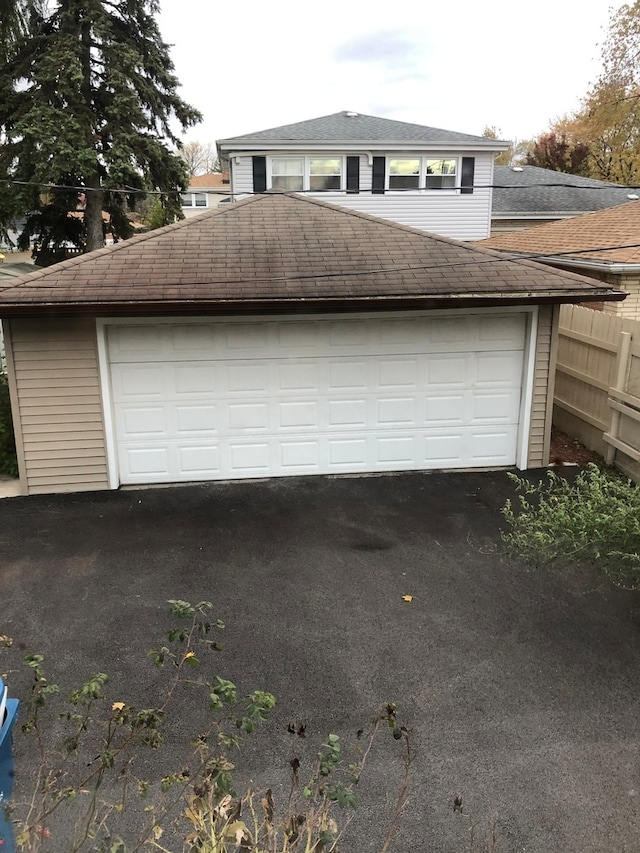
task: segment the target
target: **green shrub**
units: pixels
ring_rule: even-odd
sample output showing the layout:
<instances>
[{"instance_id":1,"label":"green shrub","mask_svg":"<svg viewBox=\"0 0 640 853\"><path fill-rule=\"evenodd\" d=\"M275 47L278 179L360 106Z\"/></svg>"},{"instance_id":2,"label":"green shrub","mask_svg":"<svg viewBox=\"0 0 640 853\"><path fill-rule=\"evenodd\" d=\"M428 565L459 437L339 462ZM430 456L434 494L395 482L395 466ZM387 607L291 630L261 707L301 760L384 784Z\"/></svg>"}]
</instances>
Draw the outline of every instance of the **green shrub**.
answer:
<instances>
[{"instance_id":1,"label":"green shrub","mask_svg":"<svg viewBox=\"0 0 640 853\"><path fill-rule=\"evenodd\" d=\"M550 469L542 482L536 484L514 474L509 474L520 493L515 506L510 499L501 511L509 527L509 532L503 532L502 539L507 552L536 565L561 558L591 562L598 566L618 585L640 589L640 488L626 478L609 469L603 469L590 462L572 483Z\"/></svg>"},{"instance_id":2,"label":"green shrub","mask_svg":"<svg viewBox=\"0 0 640 853\"><path fill-rule=\"evenodd\" d=\"M0 474L14 476L18 476L18 469L14 435L8 384L6 375L0 372Z\"/></svg>"}]
</instances>

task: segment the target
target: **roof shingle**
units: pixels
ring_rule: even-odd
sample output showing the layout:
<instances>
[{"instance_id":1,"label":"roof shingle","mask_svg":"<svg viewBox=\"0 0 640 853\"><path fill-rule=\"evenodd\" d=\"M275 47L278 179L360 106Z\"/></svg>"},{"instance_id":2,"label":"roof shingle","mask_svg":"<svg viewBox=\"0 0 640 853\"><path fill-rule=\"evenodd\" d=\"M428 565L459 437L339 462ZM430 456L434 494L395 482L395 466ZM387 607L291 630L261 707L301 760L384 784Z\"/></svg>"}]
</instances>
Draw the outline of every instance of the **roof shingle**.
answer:
<instances>
[{"instance_id":1,"label":"roof shingle","mask_svg":"<svg viewBox=\"0 0 640 853\"><path fill-rule=\"evenodd\" d=\"M226 148L237 142L289 142L293 141L308 142L374 142L385 141L394 142L439 143L458 142L481 143L484 147L497 141L483 137L346 111L342 111L334 114L224 139L218 141L218 146Z\"/></svg>"},{"instance_id":2,"label":"roof shingle","mask_svg":"<svg viewBox=\"0 0 640 853\"><path fill-rule=\"evenodd\" d=\"M324 303L370 300L400 301L413 298L425 301L445 296L449 300L473 299L476 304L509 297L530 302L620 298L619 292L603 283L522 260L507 262L495 253L325 203L316 199L293 195L266 194L253 197L33 273L0 288L0 317L30 308L32 313L74 306L90 312L136 308L140 314L149 306L166 311L205 307L214 308L231 304L238 307L309 301Z\"/></svg>"},{"instance_id":3,"label":"roof shingle","mask_svg":"<svg viewBox=\"0 0 640 853\"><path fill-rule=\"evenodd\" d=\"M474 244L478 247L529 254L561 255L585 261L594 260L611 263L640 264L640 200L635 200L621 205L559 221L544 224L492 237Z\"/></svg>"}]
</instances>

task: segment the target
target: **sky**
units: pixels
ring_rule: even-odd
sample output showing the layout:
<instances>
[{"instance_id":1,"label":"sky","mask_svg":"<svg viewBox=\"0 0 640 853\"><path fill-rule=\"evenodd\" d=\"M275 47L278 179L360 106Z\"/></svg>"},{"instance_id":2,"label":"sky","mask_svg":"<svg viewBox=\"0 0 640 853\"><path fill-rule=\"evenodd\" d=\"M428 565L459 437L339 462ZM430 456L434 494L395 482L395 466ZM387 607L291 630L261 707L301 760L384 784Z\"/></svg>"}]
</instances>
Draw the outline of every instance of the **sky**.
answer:
<instances>
[{"instance_id":1,"label":"sky","mask_svg":"<svg viewBox=\"0 0 640 853\"><path fill-rule=\"evenodd\" d=\"M247 0L230 5L210 0L162 0L159 22L163 38L169 43L182 98L202 112L204 121L181 137L203 143L347 110L461 132L481 135L485 126L496 126L502 139L528 139L546 130L552 120L575 109L599 72L600 45L606 33L611 8L618 8L623 0L448 0L442 4L420 0L363 3L352 0L324 0L319 4L290 0Z\"/></svg>"}]
</instances>

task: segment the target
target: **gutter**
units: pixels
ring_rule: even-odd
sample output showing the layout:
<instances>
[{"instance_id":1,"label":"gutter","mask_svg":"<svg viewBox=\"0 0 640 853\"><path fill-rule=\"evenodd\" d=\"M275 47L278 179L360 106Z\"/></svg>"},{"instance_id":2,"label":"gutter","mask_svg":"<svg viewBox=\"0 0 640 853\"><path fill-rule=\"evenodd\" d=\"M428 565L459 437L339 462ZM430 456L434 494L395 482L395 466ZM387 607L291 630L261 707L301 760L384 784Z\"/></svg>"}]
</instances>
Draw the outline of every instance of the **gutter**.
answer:
<instances>
[{"instance_id":1,"label":"gutter","mask_svg":"<svg viewBox=\"0 0 640 853\"><path fill-rule=\"evenodd\" d=\"M107 316L133 316L202 315L203 310L215 315L240 314L305 313L377 311L427 310L434 309L577 303L611 301L623 301L627 296L626 292L609 289L595 289L590 291L578 291L527 293L521 296L515 294L418 296L414 295L373 297L327 298L287 298L263 300L254 299L246 300L231 299L227 300L137 301L115 303L99 302L51 303L35 302L0 305L0 318L20 317Z\"/></svg>"}]
</instances>

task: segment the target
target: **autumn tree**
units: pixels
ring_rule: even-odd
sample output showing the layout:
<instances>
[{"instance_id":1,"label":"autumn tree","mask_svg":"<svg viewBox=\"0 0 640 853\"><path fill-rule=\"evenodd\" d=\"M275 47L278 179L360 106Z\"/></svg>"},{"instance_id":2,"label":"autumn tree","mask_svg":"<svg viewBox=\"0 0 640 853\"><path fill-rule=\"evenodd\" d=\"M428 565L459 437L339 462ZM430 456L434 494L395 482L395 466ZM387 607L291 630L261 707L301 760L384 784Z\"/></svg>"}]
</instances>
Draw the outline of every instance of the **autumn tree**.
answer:
<instances>
[{"instance_id":1,"label":"autumn tree","mask_svg":"<svg viewBox=\"0 0 640 853\"><path fill-rule=\"evenodd\" d=\"M549 131L536 139L527 162L567 171L578 169L575 173L632 186L640 181L640 0L622 6L612 14L607 35L602 46L602 72L583 99L577 111L554 122Z\"/></svg>"},{"instance_id":2,"label":"autumn tree","mask_svg":"<svg viewBox=\"0 0 640 853\"><path fill-rule=\"evenodd\" d=\"M196 141L192 141L183 144L178 153L186 163L190 177L217 171L220 171L218 155L214 144L210 143L203 143Z\"/></svg>"},{"instance_id":3,"label":"autumn tree","mask_svg":"<svg viewBox=\"0 0 640 853\"><path fill-rule=\"evenodd\" d=\"M524 159L525 164L565 173L585 176L589 175L590 146L584 142L574 141L565 133L553 130L539 136L531 142Z\"/></svg>"},{"instance_id":4,"label":"autumn tree","mask_svg":"<svg viewBox=\"0 0 640 853\"><path fill-rule=\"evenodd\" d=\"M189 182L184 161L171 150L180 143L171 126L174 120L185 129L199 122L201 115L179 97L168 46L163 42L155 17L158 11L158 0L129 0L117 3L106 0L59 0L47 3L0 1L19 12L11 27L2 29L2 49L8 61L0 67L0 170L11 179L0 194L0 222L11 207L33 212L21 237L23 245L33 238L53 252L68 240L88 251L104 244L103 211L108 215L115 239L124 238L132 233L126 210L133 205L138 191L159 190L168 222L181 215L180 194ZM84 215L73 214L80 207Z\"/></svg>"}]
</instances>

